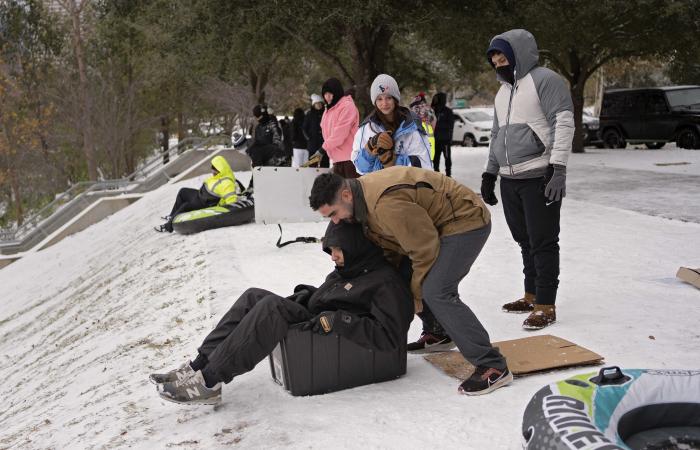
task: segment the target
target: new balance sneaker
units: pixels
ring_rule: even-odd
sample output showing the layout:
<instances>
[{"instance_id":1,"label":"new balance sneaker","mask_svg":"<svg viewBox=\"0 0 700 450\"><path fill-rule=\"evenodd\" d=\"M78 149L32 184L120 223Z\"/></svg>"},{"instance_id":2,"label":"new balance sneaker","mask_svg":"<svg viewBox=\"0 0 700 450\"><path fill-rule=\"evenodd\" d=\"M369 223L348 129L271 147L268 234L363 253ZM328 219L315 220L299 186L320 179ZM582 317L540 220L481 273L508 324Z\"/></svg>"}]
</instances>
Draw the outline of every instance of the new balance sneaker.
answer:
<instances>
[{"instance_id":1,"label":"new balance sneaker","mask_svg":"<svg viewBox=\"0 0 700 450\"><path fill-rule=\"evenodd\" d=\"M502 306L502 311L510 313L528 313L533 311L534 307L535 299L535 295L530 293L525 293L524 297L513 302L507 303Z\"/></svg>"},{"instance_id":2,"label":"new balance sneaker","mask_svg":"<svg viewBox=\"0 0 700 450\"><path fill-rule=\"evenodd\" d=\"M480 395L489 393L498 388L508 384L513 380L513 376L507 367L503 371L493 368L481 366L476 368L472 376L463 382L458 389L459 392L466 395Z\"/></svg>"},{"instance_id":3,"label":"new balance sneaker","mask_svg":"<svg viewBox=\"0 0 700 450\"><path fill-rule=\"evenodd\" d=\"M163 399L169 401L182 404L193 404L214 405L221 402L221 383L217 383L214 387L210 388L207 387L201 371L197 371L192 377L183 380L165 383L158 385L159 396Z\"/></svg>"},{"instance_id":4,"label":"new balance sneaker","mask_svg":"<svg viewBox=\"0 0 700 450\"><path fill-rule=\"evenodd\" d=\"M409 343L407 346L407 351L409 352L418 354L423 353L448 351L456 347L456 345L449 336L443 336L435 335L423 331L420 337L416 342Z\"/></svg>"},{"instance_id":5,"label":"new balance sneaker","mask_svg":"<svg viewBox=\"0 0 700 450\"><path fill-rule=\"evenodd\" d=\"M523 323L523 328L527 330L537 330L542 329L552 324L556 321L556 310L554 305L535 305L532 313L527 317Z\"/></svg>"},{"instance_id":6,"label":"new balance sneaker","mask_svg":"<svg viewBox=\"0 0 700 450\"><path fill-rule=\"evenodd\" d=\"M156 373L149 375L149 379L152 383L156 384L160 384L164 383L169 382L179 381L187 379L193 376L195 372L191 367L189 362L185 362L185 363L176 369L170 371L166 373Z\"/></svg>"}]
</instances>

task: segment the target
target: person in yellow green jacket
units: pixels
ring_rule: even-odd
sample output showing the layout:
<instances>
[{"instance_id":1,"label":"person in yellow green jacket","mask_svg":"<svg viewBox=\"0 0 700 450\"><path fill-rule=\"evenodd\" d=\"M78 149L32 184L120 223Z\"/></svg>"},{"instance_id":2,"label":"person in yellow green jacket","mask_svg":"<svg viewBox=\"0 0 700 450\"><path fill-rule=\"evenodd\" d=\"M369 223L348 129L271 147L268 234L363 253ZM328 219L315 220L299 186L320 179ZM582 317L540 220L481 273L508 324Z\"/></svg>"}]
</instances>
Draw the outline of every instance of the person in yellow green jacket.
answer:
<instances>
[{"instance_id":1,"label":"person in yellow green jacket","mask_svg":"<svg viewBox=\"0 0 700 450\"><path fill-rule=\"evenodd\" d=\"M181 188L178 193L175 203L169 215L164 218L168 221L154 229L160 232L173 232L172 220L180 213L186 212L213 206L220 206L225 207L234 203L237 201L236 184L235 176L224 156L215 156L211 162L211 167L213 175L206 179L199 190L188 188Z\"/></svg>"}]
</instances>

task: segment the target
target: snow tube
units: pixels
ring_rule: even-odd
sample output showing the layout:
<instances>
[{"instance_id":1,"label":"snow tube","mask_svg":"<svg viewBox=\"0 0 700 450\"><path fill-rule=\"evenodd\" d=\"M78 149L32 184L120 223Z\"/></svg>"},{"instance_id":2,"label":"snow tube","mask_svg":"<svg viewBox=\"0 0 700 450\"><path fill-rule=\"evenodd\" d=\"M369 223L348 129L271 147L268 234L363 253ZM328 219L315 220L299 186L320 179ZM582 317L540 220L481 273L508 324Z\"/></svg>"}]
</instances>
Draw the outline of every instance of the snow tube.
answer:
<instances>
[{"instance_id":1,"label":"snow tube","mask_svg":"<svg viewBox=\"0 0 700 450\"><path fill-rule=\"evenodd\" d=\"M254 209L254 202L252 194L239 194L238 200L233 204L226 207L216 206L178 214L173 220L173 230L181 234L192 234L211 229L239 225L252 222L255 216Z\"/></svg>"},{"instance_id":2,"label":"snow tube","mask_svg":"<svg viewBox=\"0 0 700 450\"><path fill-rule=\"evenodd\" d=\"M525 449L627 450L648 449L700 449L700 370L666 370L634 369L622 370L617 367L603 368L599 373L587 373L548 385L538 391L529 402L524 414L522 432Z\"/></svg>"}]
</instances>

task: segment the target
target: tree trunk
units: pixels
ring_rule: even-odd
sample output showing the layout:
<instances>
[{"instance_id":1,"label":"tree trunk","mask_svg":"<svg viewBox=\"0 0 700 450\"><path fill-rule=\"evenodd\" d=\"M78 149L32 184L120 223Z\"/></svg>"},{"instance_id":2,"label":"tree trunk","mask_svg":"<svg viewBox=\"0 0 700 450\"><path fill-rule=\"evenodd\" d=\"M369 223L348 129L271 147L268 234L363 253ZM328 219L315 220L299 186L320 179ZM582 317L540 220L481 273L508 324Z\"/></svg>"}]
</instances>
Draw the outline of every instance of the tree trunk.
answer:
<instances>
[{"instance_id":1,"label":"tree trunk","mask_svg":"<svg viewBox=\"0 0 700 450\"><path fill-rule=\"evenodd\" d=\"M370 88L372 82L376 76L386 71L386 61L390 42L393 32L383 25L373 27L364 27L351 31L353 71L356 93L356 99L362 115L367 115L374 107L371 101Z\"/></svg>"},{"instance_id":2,"label":"tree trunk","mask_svg":"<svg viewBox=\"0 0 700 450\"><path fill-rule=\"evenodd\" d=\"M177 114L177 118L178 130L177 129L178 137L178 141L181 141L186 138L186 134L184 120L184 115L183 113L180 109Z\"/></svg>"},{"instance_id":3,"label":"tree trunk","mask_svg":"<svg viewBox=\"0 0 700 450\"><path fill-rule=\"evenodd\" d=\"M268 80L268 70L257 71L250 67L249 73L250 87L251 85L252 92L257 100L258 104L265 104L265 88L267 84Z\"/></svg>"},{"instance_id":4,"label":"tree trunk","mask_svg":"<svg viewBox=\"0 0 700 450\"><path fill-rule=\"evenodd\" d=\"M570 91L574 108L574 114L575 132L572 147L572 153L584 153L583 134L582 116L584 104L584 89L586 80L581 77L578 78L580 79L570 85Z\"/></svg>"},{"instance_id":5,"label":"tree trunk","mask_svg":"<svg viewBox=\"0 0 700 450\"><path fill-rule=\"evenodd\" d=\"M81 15L84 4L77 5L76 0L70 0L62 6L67 7L71 18L73 48L78 70L78 94L80 99L81 111L80 123L83 142L83 152L85 156L88 172L89 180L96 181L98 175L94 144L93 131L91 125L91 101L84 55Z\"/></svg>"},{"instance_id":6,"label":"tree trunk","mask_svg":"<svg viewBox=\"0 0 700 450\"><path fill-rule=\"evenodd\" d=\"M161 116L161 149L163 160L164 165L169 162L169 118L166 116Z\"/></svg>"},{"instance_id":7,"label":"tree trunk","mask_svg":"<svg viewBox=\"0 0 700 450\"><path fill-rule=\"evenodd\" d=\"M570 92L572 99L574 109L573 113L574 117L575 131L574 138L572 144L572 153L584 153L583 139L582 116L584 101L584 91L585 83L588 77L584 64L575 49L570 49L568 55L570 72L568 78L570 85Z\"/></svg>"},{"instance_id":8,"label":"tree trunk","mask_svg":"<svg viewBox=\"0 0 700 450\"><path fill-rule=\"evenodd\" d=\"M16 172L13 167L9 167L9 170L7 171L13 198L14 202L14 206L17 223L18 225L22 225L23 221L23 217L22 196Z\"/></svg>"}]
</instances>

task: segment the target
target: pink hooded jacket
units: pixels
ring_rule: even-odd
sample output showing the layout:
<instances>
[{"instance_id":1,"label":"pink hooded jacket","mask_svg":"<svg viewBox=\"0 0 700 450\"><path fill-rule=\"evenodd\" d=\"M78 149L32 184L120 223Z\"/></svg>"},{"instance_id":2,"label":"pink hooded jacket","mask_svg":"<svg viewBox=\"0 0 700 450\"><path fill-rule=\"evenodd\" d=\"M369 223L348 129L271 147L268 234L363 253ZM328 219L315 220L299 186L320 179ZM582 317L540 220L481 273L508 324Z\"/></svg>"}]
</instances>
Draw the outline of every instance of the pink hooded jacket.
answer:
<instances>
[{"instance_id":1,"label":"pink hooded jacket","mask_svg":"<svg viewBox=\"0 0 700 450\"><path fill-rule=\"evenodd\" d=\"M327 153L331 161L335 163L345 161L349 161L351 157L354 136L359 124L359 112L353 101L351 96L347 95L341 98L338 103L326 111L323 115L321 122L321 126L324 142L322 146Z\"/></svg>"}]
</instances>

